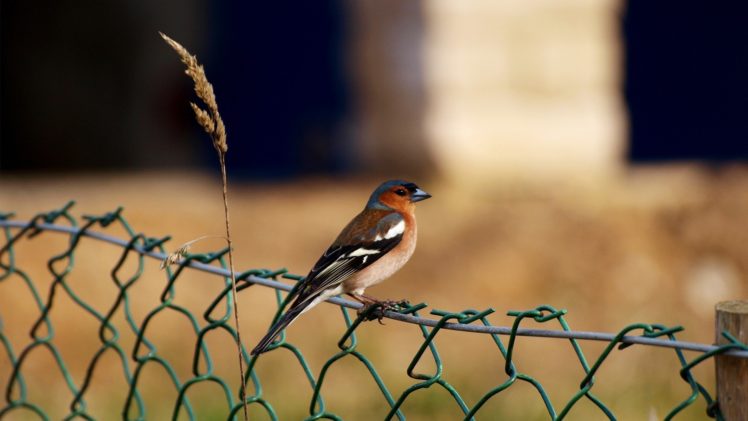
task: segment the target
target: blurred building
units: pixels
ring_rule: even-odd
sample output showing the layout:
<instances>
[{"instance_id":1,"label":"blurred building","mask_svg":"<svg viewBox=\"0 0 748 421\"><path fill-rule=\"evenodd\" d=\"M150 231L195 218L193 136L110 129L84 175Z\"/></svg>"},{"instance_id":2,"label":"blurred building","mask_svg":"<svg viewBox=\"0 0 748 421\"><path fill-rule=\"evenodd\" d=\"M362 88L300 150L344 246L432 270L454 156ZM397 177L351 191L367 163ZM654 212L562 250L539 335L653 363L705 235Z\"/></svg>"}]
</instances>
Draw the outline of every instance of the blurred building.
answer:
<instances>
[{"instance_id":1,"label":"blurred building","mask_svg":"<svg viewBox=\"0 0 748 421\"><path fill-rule=\"evenodd\" d=\"M625 135L625 115L619 93L621 78L621 39L618 31L619 1L507 1L473 0L463 2L435 1L423 3L426 25L423 53L424 58L426 102L423 127L439 170L452 179L473 183L479 180L490 182L507 179L538 180L561 177L602 177L614 173L620 168Z\"/></svg>"},{"instance_id":2,"label":"blurred building","mask_svg":"<svg viewBox=\"0 0 748 421\"><path fill-rule=\"evenodd\" d=\"M15 0L1 2L2 57L0 170L49 170L173 168L214 165L213 151L190 115L191 88L176 58L156 34L163 30L198 54L215 86L229 134L229 168L238 175L265 178L287 178L309 173L328 174L371 172L403 176L433 174L468 183L510 180L604 180L618 173L626 162L683 159L733 160L748 157L748 99L746 5L723 7L665 2L605 0L467 0L461 1L329 0L310 3L174 2L65 0L46 5Z\"/></svg>"}]
</instances>

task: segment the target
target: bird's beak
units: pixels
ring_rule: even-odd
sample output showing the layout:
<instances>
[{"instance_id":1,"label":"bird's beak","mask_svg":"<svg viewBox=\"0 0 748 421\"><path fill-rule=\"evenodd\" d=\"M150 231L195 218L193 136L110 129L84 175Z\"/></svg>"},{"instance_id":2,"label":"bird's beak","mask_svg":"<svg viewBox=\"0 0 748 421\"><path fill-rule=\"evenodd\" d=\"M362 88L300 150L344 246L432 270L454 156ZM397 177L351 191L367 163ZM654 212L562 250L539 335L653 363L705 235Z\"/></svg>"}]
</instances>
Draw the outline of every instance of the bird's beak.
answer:
<instances>
[{"instance_id":1,"label":"bird's beak","mask_svg":"<svg viewBox=\"0 0 748 421\"><path fill-rule=\"evenodd\" d=\"M419 188L417 188L411 195L411 201L414 202L425 200L432 197L431 195L424 191Z\"/></svg>"}]
</instances>

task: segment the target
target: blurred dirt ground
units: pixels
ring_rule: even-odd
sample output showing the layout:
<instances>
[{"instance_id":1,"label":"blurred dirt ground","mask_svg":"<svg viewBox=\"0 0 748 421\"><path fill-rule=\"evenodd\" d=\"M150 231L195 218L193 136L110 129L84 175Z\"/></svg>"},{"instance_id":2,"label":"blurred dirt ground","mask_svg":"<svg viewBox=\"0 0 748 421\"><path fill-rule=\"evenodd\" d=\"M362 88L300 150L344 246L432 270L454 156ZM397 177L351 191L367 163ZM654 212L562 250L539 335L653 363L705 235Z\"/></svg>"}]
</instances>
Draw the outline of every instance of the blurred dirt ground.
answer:
<instances>
[{"instance_id":1,"label":"blurred dirt ground","mask_svg":"<svg viewBox=\"0 0 748 421\"><path fill-rule=\"evenodd\" d=\"M530 309L543 303L566 309L572 329L616 332L628 324L640 322L685 326L679 339L708 343L713 342L713 305L720 300L746 298L748 269L748 167L737 166L715 169L686 165L629 169L616 180L585 185L483 185L457 186L437 179L416 181L434 197L418 205L419 245L411 262L389 281L368 291L373 296L427 303L432 307L449 310L494 308L493 324L510 325L506 311ZM0 177L0 211L13 211L21 221L75 199L74 215L99 214L124 205L124 215L136 231L153 236L173 235L169 249L198 236L223 233L223 210L218 176L201 173L122 174L6 176ZM361 209L377 179L309 179L292 183L244 184L229 182L236 269L284 267L302 276L348 220ZM691 393L680 377L675 354L669 350L633 347L615 352L603 366L593 390L622 419L661 418ZM436 339L444 361L445 379L454 384L470 405L505 379L502 360L487 336L445 331ZM518 370L536 377L547 388L558 411L572 397L584 375L567 341L521 338L515 351ZM421 341L415 326L388 321L384 327L372 322L359 330L360 350L370 357L396 397L415 381L404 374ZM359 362L351 359L333 367L323 391L328 409L348 419L382 419L386 403ZM311 393L293 356L276 351L260 359L257 368L267 397L282 419L298 419L306 413ZM78 383L98 345L98 323L61 293L51 315L57 329L55 340ZM73 289L100 311L108 309L117 294L109 275L120 250L86 240L80 247L69 280ZM344 330L339 309L323 304L290 327L287 338L302 348L316 376ZM71 399L49 353L35 350L24 367L31 400L48 404L53 419L64 416ZM38 312L20 278L0 281L0 318L16 353L30 341L28 331ZM160 351L169 356L182 377L189 375L195 337L184 318L165 314L151 327ZM97 368L88 407L101 419L116 419L124 401L122 371L113 354L104 358L111 364ZM65 247L65 236L48 232L17 247L17 264L27 271L45 298L51 281L44 262ZM276 308L273 291L255 286L240 293L243 338L249 348L264 332ZM507 419L546 419L541 399L527 384L516 385L492 399L482 412ZM176 300L199 315L221 287L219 278L192 272L178 279ZM458 419L460 411L444 391L420 391L403 408L409 419ZM169 418L176 394L159 368L146 369L143 382L150 419ZM152 261L131 292L133 313L139 322L156 304L166 279ZM208 339L219 373L234 383L236 358L230 337L218 332ZM200 414L222 414L222 392L215 386L201 385L187 393ZM569 419L604 419L589 402L578 403ZM713 392L713 365L708 363L696 369L697 378ZM701 400L685 411L684 419L703 419L705 407ZM5 387L11 371L5 353L0 355L0 383ZM594 361L604 344L583 342L588 361ZM222 248L221 240L205 240L194 251ZM420 372L433 372L431 362L419 365ZM135 339L123 333L122 344L131 345ZM251 419L265 419L255 405Z\"/></svg>"}]
</instances>

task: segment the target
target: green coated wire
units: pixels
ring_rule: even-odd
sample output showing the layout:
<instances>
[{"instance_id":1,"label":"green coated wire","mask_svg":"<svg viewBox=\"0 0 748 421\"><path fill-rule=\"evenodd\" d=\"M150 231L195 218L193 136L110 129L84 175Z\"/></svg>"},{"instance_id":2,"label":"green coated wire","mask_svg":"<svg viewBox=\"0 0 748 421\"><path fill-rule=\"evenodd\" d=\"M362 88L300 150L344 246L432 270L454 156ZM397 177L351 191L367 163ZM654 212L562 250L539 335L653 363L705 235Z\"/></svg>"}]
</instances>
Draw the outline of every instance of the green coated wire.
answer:
<instances>
[{"instance_id":1,"label":"green coated wire","mask_svg":"<svg viewBox=\"0 0 748 421\"><path fill-rule=\"evenodd\" d=\"M30 401L25 372L25 360L34 349L44 349L51 354L70 394L69 411L63 419L92 419L87 398L93 376L107 354L115 355L129 389L120 415L127 420L146 420L148 414L141 388L141 375L146 366L156 365L165 371L177 394L173 403L172 420L184 414L192 421L199 417L187 395L190 389L200 384L216 384L222 392L228 420L235 420L242 406L240 386L217 375L207 337L215 332L224 332L236 338L230 319L235 304L230 293L231 286L224 259L227 249L201 254L188 254L174 270L165 270L166 283L156 304L138 324L131 310L131 288L145 276L144 257L164 258L165 252L163 245L170 237L151 238L135 232L123 216L121 207L101 215L85 216L79 221L71 214L72 200L60 208L38 214L25 224L12 221L13 213L0 213L4 244L0 250L0 283L19 282L30 292L39 314L29 331L32 341L15 352L13 341L5 333L6 316L0 308L0 348L12 365L9 378L0 380L4 385L5 403L0 408L0 418L16 411L31 411L43 420L51 418L41 404ZM289 342L283 332L267 352L289 351L301 368L311 390L308 420L343 418L326 405L323 396L330 369L344 359L353 359L363 365L382 395L384 419L406 420L403 406L415 392L435 388L446 390L466 420L474 420L489 401L519 382L529 383L540 398L550 419L563 420L579 401L586 397L607 419L616 420L614 413L592 390L595 385L595 375L616 349L623 350L633 344L673 347L680 368L679 375L689 385L689 394L670 411L665 419L670 420L683 410L703 399L708 416L722 420L719 408L704 386L697 382L691 369L721 354L746 356L748 347L727 333L728 344L717 346L677 342L675 334L683 328L641 323L626 326L614 335L572 332L565 318L566 311L547 306L507 313L515 320L509 328L492 325L487 317L495 310L431 311L438 319L421 318L418 312L428 307L423 303L405 306L396 312L388 311L378 315L419 324L423 342L404 371L414 382L398 395L394 395L372 361L358 349L359 339L356 332L363 321L376 317L372 307L352 318L348 307L356 306L338 298L330 300L340 305L346 329L338 343L339 350L325 361L318 372L313 369L299 347ZM444 363L435 342L444 328L486 333L503 359L506 376L471 404L444 377ZM513 357L518 339L524 335L566 338L584 372L578 388L558 412L540 381L520 371ZM118 294L111 306L103 313L78 295L67 279L76 264L75 252L83 238L112 242L122 247L122 253L109 274ZM75 379L56 344L56 332L49 314L62 292L98 325L99 347L89 361L82 379ZM44 299L35 283L16 262L16 244L33 238L50 229L65 232L70 236L67 248L47 261L47 269L53 280ZM148 326L166 312L186 319L195 336L190 376L180 377L166 354L155 345ZM209 269L223 278L223 288L213 299L200 318L175 302L180 274L191 268ZM290 286L277 282L278 277L299 281L302 277L279 270L253 269L237 274L238 290L243 291L258 283L276 288L277 319L288 303ZM247 404L260 408L272 420L279 419L275 407L266 399L261 380L254 367L262 356L250 356L242 345L242 357L247 364L245 378L252 392L244 394ZM127 327L136 338L132 349L126 349L111 319L120 312L124 313ZM607 347L589 364L578 339L607 340ZM520 327L527 320L540 324L555 322L562 328L557 331L540 331ZM123 241L106 238L98 232L113 226L121 227L129 237ZM684 355L684 349L701 350L702 354L689 362ZM430 373L419 372L418 367L428 358L435 369ZM135 268L124 274L125 261L136 259ZM506 347L498 334L507 334L509 338ZM215 314L222 303L224 311Z\"/></svg>"}]
</instances>

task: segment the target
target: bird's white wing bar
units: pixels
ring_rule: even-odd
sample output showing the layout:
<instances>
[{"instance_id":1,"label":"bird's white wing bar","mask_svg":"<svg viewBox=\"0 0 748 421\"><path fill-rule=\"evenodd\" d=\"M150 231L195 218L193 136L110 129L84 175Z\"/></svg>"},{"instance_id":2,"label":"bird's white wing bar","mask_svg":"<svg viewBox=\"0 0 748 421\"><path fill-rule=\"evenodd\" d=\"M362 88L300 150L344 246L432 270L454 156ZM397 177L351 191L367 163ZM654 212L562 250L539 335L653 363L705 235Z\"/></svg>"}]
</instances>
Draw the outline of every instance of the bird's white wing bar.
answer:
<instances>
[{"instance_id":1,"label":"bird's white wing bar","mask_svg":"<svg viewBox=\"0 0 748 421\"><path fill-rule=\"evenodd\" d=\"M378 234L373 241L380 241L384 239L391 239L395 237L403 234L405 229L405 224L404 220L400 220L397 224L388 229L384 236Z\"/></svg>"},{"instance_id":2,"label":"bird's white wing bar","mask_svg":"<svg viewBox=\"0 0 748 421\"><path fill-rule=\"evenodd\" d=\"M334 261L330 263L321 271L315 276L318 278L328 277L333 278L339 278L337 275L342 271L350 267L355 267L360 266L355 263L355 258L363 256L361 264L365 264L368 259L368 256L382 253L382 249L372 249L364 247L359 247L348 253L342 254Z\"/></svg>"},{"instance_id":3,"label":"bird's white wing bar","mask_svg":"<svg viewBox=\"0 0 748 421\"><path fill-rule=\"evenodd\" d=\"M345 258L363 256L368 255L377 254L381 252L381 250L375 249L370 249L364 248L363 247L355 250L341 257L341 258Z\"/></svg>"},{"instance_id":4,"label":"bird's white wing bar","mask_svg":"<svg viewBox=\"0 0 748 421\"><path fill-rule=\"evenodd\" d=\"M395 237L404 233L405 227L405 222L406 221L402 220L401 221L387 231L388 232L384 235L384 239L391 239Z\"/></svg>"}]
</instances>

